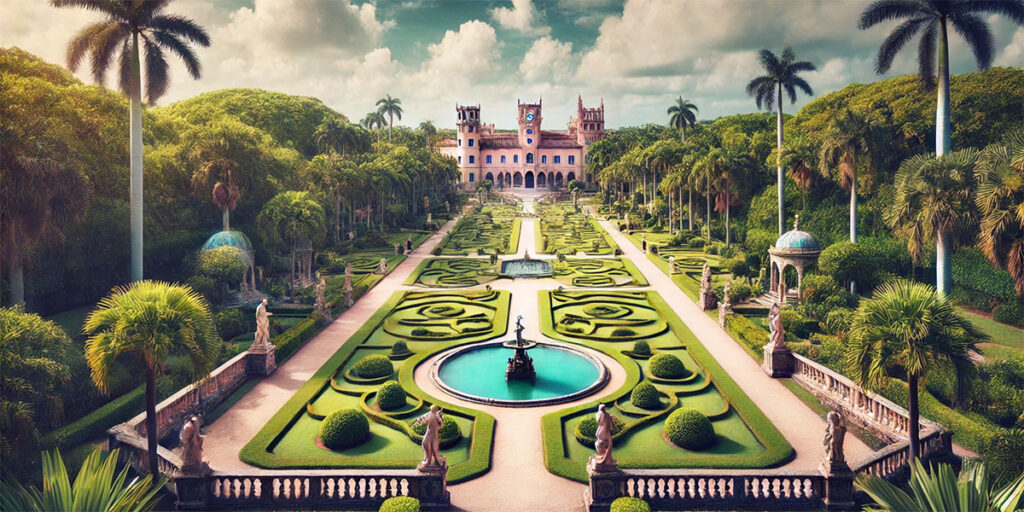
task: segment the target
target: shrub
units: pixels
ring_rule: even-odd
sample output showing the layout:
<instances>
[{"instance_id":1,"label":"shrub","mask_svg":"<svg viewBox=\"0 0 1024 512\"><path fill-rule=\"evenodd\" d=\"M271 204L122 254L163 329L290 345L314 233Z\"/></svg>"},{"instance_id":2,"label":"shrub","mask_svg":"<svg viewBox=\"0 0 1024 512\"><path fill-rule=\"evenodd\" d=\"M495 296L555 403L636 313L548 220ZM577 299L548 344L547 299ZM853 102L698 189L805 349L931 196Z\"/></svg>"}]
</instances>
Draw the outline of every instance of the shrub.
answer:
<instances>
[{"instance_id":1,"label":"shrub","mask_svg":"<svg viewBox=\"0 0 1024 512\"><path fill-rule=\"evenodd\" d=\"M394 355L402 355L406 354L410 352L406 342L402 340L398 340L400 341L396 341L392 347L391 354Z\"/></svg>"},{"instance_id":2,"label":"shrub","mask_svg":"<svg viewBox=\"0 0 1024 512\"><path fill-rule=\"evenodd\" d=\"M1011 301L1011 302L998 305L993 310L993 320L1007 324L1020 327L1024 327L1024 305L1018 301Z\"/></svg>"},{"instance_id":3,"label":"shrub","mask_svg":"<svg viewBox=\"0 0 1024 512\"><path fill-rule=\"evenodd\" d=\"M580 420L575 429L574 434L577 440L584 444L592 444L596 439L597 424L594 415L588 415ZM620 432L624 427L623 423L615 414L611 415L612 421L612 434L613 436Z\"/></svg>"},{"instance_id":4,"label":"shrub","mask_svg":"<svg viewBox=\"0 0 1024 512\"><path fill-rule=\"evenodd\" d=\"M689 240L688 244L690 248L695 248L699 249L704 247L705 243L705 238L697 236L699 237L694 237Z\"/></svg>"},{"instance_id":5,"label":"shrub","mask_svg":"<svg viewBox=\"0 0 1024 512\"><path fill-rule=\"evenodd\" d=\"M878 284L877 277L879 269L876 262L872 257L869 248L861 244L856 244L846 241L834 244L824 249L820 255L818 265L821 272L832 277L836 281L843 284L855 281L859 290L863 292L869 292Z\"/></svg>"},{"instance_id":6,"label":"shrub","mask_svg":"<svg viewBox=\"0 0 1024 512\"><path fill-rule=\"evenodd\" d=\"M406 394L400 383L396 381L387 381L377 390L377 404L382 410L389 411L398 409L402 407L406 404Z\"/></svg>"},{"instance_id":7,"label":"shrub","mask_svg":"<svg viewBox=\"0 0 1024 512\"><path fill-rule=\"evenodd\" d=\"M631 497L619 497L613 501L610 507L610 512L651 512L651 506L645 501L643 499Z\"/></svg>"},{"instance_id":8,"label":"shrub","mask_svg":"<svg viewBox=\"0 0 1024 512\"><path fill-rule=\"evenodd\" d=\"M224 246L214 249L201 251L197 260L196 273L211 278L220 286L237 286L243 278L248 267L246 254L236 247L230 246Z\"/></svg>"},{"instance_id":9,"label":"shrub","mask_svg":"<svg viewBox=\"0 0 1024 512\"><path fill-rule=\"evenodd\" d=\"M619 247L615 247L613 251L613 252L615 256L619 256L622 255L622 252L620 248Z\"/></svg>"},{"instance_id":10,"label":"shrub","mask_svg":"<svg viewBox=\"0 0 1024 512\"><path fill-rule=\"evenodd\" d=\"M1024 429L1011 429L996 433L987 444L983 451L984 459L992 474L1003 481L1007 481L1011 478L1024 472L1024 459L1020 456L1024 451Z\"/></svg>"},{"instance_id":11,"label":"shrub","mask_svg":"<svg viewBox=\"0 0 1024 512\"><path fill-rule=\"evenodd\" d=\"M214 315L214 321L218 332L222 339L229 340L248 331L248 326L246 325L245 316L242 311L236 308L228 308L219 312Z\"/></svg>"},{"instance_id":12,"label":"shrub","mask_svg":"<svg viewBox=\"0 0 1024 512\"><path fill-rule=\"evenodd\" d=\"M747 231L744 246L750 255L757 255L759 262L768 260L768 250L775 242L778 237L775 233L760 229L752 229Z\"/></svg>"},{"instance_id":13,"label":"shrub","mask_svg":"<svg viewBox=\"0 0 1024 512\"><path fill-rule=\"evenodd\" d=\"M848 332L852 324L854 313L851 309L845 308L836 308L827 313L824 320L824 326L826 331L830 333L843 333Z\"/></svg>"},{"instance_id":14,"label":"shrub","mask_svg":"<svg viewBox=\"0 0 1024 512\"><path fill-rule=\"evenodd\" d=\"M685 246L693 235L687 231L680 231L671 239L670 246Z\"/></svg>"},{"instance_id":15,"label":"shrub","mask_svg":"<svg viewBox=\"0 0 1024 512\"><path fill-rule=\"evenodd\" d=\"M781 312L781 319L784 331L802 339L806 339L812 332L816 331L818 326L816 321L802 315L797 311L790 309L783 309Z\"/></svg>"},{"instance_id":16,"label":"shrub","mask_svg":"<svg viewBox=\"0 0 1024 512\"><path fill-rule=\"evenodd\" d=\"M420 501L416 498L405 496L387 498L381 505L378 512L420 512Z\"/></svg>"},{"instance_id":17,"label":"shrub","mask_svg":"<svg viewBox=\"0 0 1024 512\"><path fill-rule=\"evenodd\" d=\"M636 386L631 393L630 397L630 401L634 406L645 409L657 409L661 408L660 392L649 382L643 381Z\"/></svg>"},{"instance_id":18,"label":"shrub","mask_svg":"<svg viewBox=\"0 0 1024 512\"><path fill-rule=\"evenodd\" d=\"M1013 281L1007 271L993 267L978 248L968 248L954 252L952 259L952 267L951 272L954 288L958 288L967 294L973 303L987 310L992 307L992 303L1000 302L1009 304L1019 300L1016 295Z\"/></svg>"},{"instance_id":19,"label":"shrub","mask_svg":"<svg viewBox=\"0 0 1024 512\"><path fill-rule=\"evenodd\" d=\"M370 438L369 422L365 415L359 410L354 408L343 408L330 413L321 423L319 434L321 441L328 449L339 450L350 448L361 444Z\"/></svg>"},{"instance_id":20,"label":"shrub","mask_svg":"<svg viewBox=\"0 0 1024 512\"><path fill-rule=\"evenodd\" d=\"M689 450L699 450L707 448L715 443L715 434L713 426L708 418L698 410L690 408L680 408L670 414L665 423L664 432L667 438L676 445Z\"/></svg>"},{"instance_id":21,"label":"shrub","mask_svg":"<svg viewBox=\"0 0 1024 512\"><path fill-rule=\"evenodd\" d=\"M667 353L659 353L651 358L648 364L648 369L652 375L659 378L678 379L688 376L690 372L685 367L681 360L677 356Z\"/></svg>"},{"instance_id":22,"label":"shrub","mask_svg":"<svg viewBox=\"0 0 1024 512\"><path fill-rule=\"evenodd\" d=\"M356 362L352 367L353 371L358 377L367 378L378 378L392 375L394 368L391 361L385 355L374 354L365 357Z\"/></svg>"},{"instance_id":23,"label":"shrub","mask_svg":"<svg viewBox=\"0 0 1024 512\"><path fill-rule=\"evenodd\" d=\"M461 439L462 435L461 431L457 423L446 414L442 414L443 423L439 433L441 447L444 448L453 445L457 440ZM412 423L411 427L414 432L420 435L426 434L426 425Z\"/></svg>"},{"instance_id":24,"label":"shrub","mask_svg":"<svg viewBox=\"0 0 1024 512\"><path fill-rule=\"evenodd\" d=\"M730 293L730 301L734 304L742 303L749 299L753 294L753 289L748 280L735 280L731 282Z\"/></svg>"},{"instance_id":25,"label":"shrub","mask_svg":"<svg viewBox=\"0 0 1024 512\"><path fill-rule=\"evenodd\" d=\"M278 336L273 336L270 341L276 346L276 358L279 365L291 356L317 333L320 331L320 325L317 319L312 317L307 318Z\"/></svg>"},{"instance_id":26,"label":"shrub","mask_svg":"<svg viewBox=\"0 0 1024 512\"><path fill-rule=\"evenodd\" d=\"M750 267L749 266L744 258L732 258L723 262L723 266L732 273L734 277L749 277L751 273Z\"/></svg>"},{"instance_id":27,"label":"shrub","mask_svg":"<svg viewBox=\"0 0 1024 512\"><path fill-rule=\"evenodd\" d=\"M209 303L216 304L220 302L221 294L219 289L215 280L204 275L193 275L187 279L185 283L189 286L196 292L204 296Z\"/></svg>"},{"instance_id":28,"label":"shrub","mask_svg":"<svg viewBox=\"0 0 1024 512\"><path fill-rule=\"evenodd\" d=\"M659 253L658 246L652 244L648 246L648 248L651 254L658 255Z\"/></svg>"},{"instance_id":29,"label":"shrub","mask_svg":"<svg viewBox=\"0 0 1024 512\"><path fill-rule=\"evenodd\" d=\"M632 351L633 352L640 355L650 355L651 351L650 347L647 341L641 340L636 342L635 341Z\"/></svg>"}]
</instances>

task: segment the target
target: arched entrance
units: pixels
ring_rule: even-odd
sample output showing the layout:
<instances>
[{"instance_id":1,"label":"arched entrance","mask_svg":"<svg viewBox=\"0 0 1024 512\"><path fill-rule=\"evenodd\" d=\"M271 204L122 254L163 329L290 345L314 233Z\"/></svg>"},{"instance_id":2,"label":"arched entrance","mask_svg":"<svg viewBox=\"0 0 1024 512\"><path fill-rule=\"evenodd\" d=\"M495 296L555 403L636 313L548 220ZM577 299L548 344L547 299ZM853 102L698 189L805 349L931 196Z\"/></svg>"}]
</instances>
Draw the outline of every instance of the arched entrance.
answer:
<instances>
[{"instance_id":1,"label":"arched entrance","mask_svg":"<svg viewBox=\"0 0 1024 512\"><path fill-rule=\"evenodd\" d=\"M527 171L525 175L525 188L534 188L534 173L531 171Z\"/></svg>"},{"instance_id":2,"label":"arched entrance","mask_svg":"<svg viewBox=\"0 0 1024 512\"><path fill-rule=\"evenodd\" d=\"M537 186L538 188L543 187L545 187L547 183L547 178L545 173L541 172L539 172L537 178Z\"/></svg>"},{"instance_id":3,"label":"arched entrance","mask_svg":"<svg viewBox=\"0 0 1024 512\"><path fill-rule=\"evenodd\" d=\"M513 187L522 187L523 183L522 184L523 180L522 175L520 172L516 172L513 176L513 178L512 183Z\"/></svg>"},{"instance_id":4,"label":"arched entrance","mask_svg":"<svg viewBox=\"0 0 1024 512\"><path fill-rule=\"evenodd\" d=\"M493 175L491 172L487 172L485 176L485 180L488 180L492 181L493 184L494 180Z\"/></svg>"},{"instance_id":5,"label":"arched entrance","mask_svg":"<svg viewBox=\"0 0 1024 512\"><path fill-rule=\"evenodd\" d=\"M509 173L505 173L505 179L504 179L506 188L511 186L511 176Z\"/></svg>"},{"instance_id":6,"label":"arched entrance","mask_svg":"<svg viewBox=\"0 0 1024 512\"><path fill-rule=\"evenodd\" d=\"M555 188L559 188L563 187L563 177L561 173L560 172L555 175Z\"/></svg>"},{"instance_id":7,"label":"arched entrance","mask_svg":"<svg viewBox=\"0 0 1024 512\"><path fill-rule=\"evenodd\" d=\"M572 181L576 179L575 176L574 172L569 172L567 175L566 181L567 183Z\"/></svg>"},{"instance_id":8,"label":"arched entrance","mask_svg":"<svg viewBox=\"0 0 1024 512\"><path fill-rule=\"evenodd\" d=\"M547 182L549 187L551 188L555 188L554 172L548 172L547 177Z\"/></svg>"}]
</instances>

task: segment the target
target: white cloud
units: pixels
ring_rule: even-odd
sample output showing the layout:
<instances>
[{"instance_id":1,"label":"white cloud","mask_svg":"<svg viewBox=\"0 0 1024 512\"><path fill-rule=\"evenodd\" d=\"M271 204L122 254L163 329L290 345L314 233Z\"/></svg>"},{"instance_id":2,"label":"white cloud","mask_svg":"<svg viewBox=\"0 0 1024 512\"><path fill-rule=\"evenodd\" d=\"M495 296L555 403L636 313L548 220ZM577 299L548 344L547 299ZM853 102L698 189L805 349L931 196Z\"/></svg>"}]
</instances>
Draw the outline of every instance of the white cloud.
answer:
<instances>
[{"instance_id":1,"label":"white cloud","mask_svg":"<svg viewBox=\"0 0 1024 512\"><path fill-rule=\"evenodd\" d=\"M1010 43L1000 51L995 61L996 65L1021 67L1024 63L1024 28L1017 28Z\"/></svg>"},{"instance_id":2,"label":"white cloud","mask_svg":"<svg viewBox=\"0 0 1024 512\"><path fill-rule=\"evenodd\" d=\"M537 12L533 5L532 0L512 0L512 7L497 7L491 10L491 16L503 29L516 30L523 33L542 35L550 33L550 27L538 23L538 17Z\"/></svg>"},{"instance_id":3,"label":"white cloud","mask_svg":"<svg viewBox=\"0 0 1024 512\"><path fill-rule=\"evenodd\" d=\"M525 54L519 66L520 75L528 81L564 82L570 79L575 69L571 42L562 42L549 36L545 36L534 41L534 42Z\"/></svg>"}]
</instances>

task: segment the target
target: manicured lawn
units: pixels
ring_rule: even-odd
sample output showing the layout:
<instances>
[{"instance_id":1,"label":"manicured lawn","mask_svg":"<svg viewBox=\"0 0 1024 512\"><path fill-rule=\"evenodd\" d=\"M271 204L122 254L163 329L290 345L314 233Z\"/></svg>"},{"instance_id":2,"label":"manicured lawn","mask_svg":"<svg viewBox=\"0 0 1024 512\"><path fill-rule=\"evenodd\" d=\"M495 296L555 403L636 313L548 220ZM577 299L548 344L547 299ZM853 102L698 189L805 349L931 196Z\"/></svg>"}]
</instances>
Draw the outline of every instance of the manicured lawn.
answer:
<instances>
[{"instance_id":1,"label":"manicured lawn","mask_svg":"<svg viewBox=\"0 0 1024 512\"><path fill-rule=\"evenodd\" d=\"M451 467L448 476L452 483L484 473L489 467L494 424L493 418L485 413L444 403L426 395L414 382L413 373L415 366L436 352L458 345L490 339L504 334L507 326L509 293L502 291L460 292L398 292L344 345L328 360L241 451L240 458L247 463L267 468L400 468L413 467L422 455L418 437L410 430L408 423L424 413L432 402L440 405L449 419L460 426L462 439L443 450ZM361 408L370 419L372 437L368 442L346 450L333 451L317 446L316 437L323 416L343 407ZM406 341L412 355L392 358L395 374L381 379L362 379L351 371L357 361L374 354L389 355L396 341ZM375 391L382 383L392 379L399 381L407 393L408 406L396 412L384 413L375 404Z\"/></svg>"},{"instance_id":2,"label":"manicured lawn","mask_svg":"<svg viewBox=\"0 0 1024 512\"><path fill-rule=\"evenodd\" d=\"M624 468L704 467L709 468L752 468L779 465L792 457L794 451L774 426L721 368L665 302L654 292L553 292L541 291L542 333L551 338L584 345L605 352L620 361L627 373L625 384L605 401L613 406L613 413L626 425L622 434L617 434L615 457ZM547 414L543 419L545 459L549 472L586 482L585 465L594 448L575 438L575 427L581 420L594 414L597 401ZM662 439L664 419L676 407L693 407L708 415L716 431L717 443L706 450L694 451L677 447ZM647 359L626 355L637 341L646 341L654 353L670 353L682 360L691 375L679 380L656 379L646 371ZM629 402L630 391L642 380L651 381L662 395L662 409L642 411Z\"/></svg>"},{"instance_id":3,"label":"manicured lawn","mask_svg":"<svg viewBox=\"0 0 1024 512\"><path fill-rule=\"evenodd\" d=\"M481 208L479 212L470 213L462 218L440 244L440 255L467 255L475 252L480 253L514 253L517 248L520 219L516 218L516 210L515 206L497 205L489 205Z\"/></svg>"},{"instance_id":4,"label":"manicured lawn","mask_svg":"<svg viewBox=\"0 0 1024 512\"><path fill-rule=\"evenodd\" d=\"M496 265L491 264L488 258L434 258L424 260L403 284L440 288L454 288L475 286L489 282L498 278L498 270Z\"/></svg>"},{"instance_id":5,"label":"manicured lawn","mask_svg":"<svg viewBox=\"0 0 1024 512\"><path fill-rule=\"evenodd\" d=\"M65 311L46 317L46 320L54 321L74 340L82 335L82 330L85 320L88 315L95 307L94 305L89 305Z\"/></svg>"},{"instance_id":6,"label":"manicured lawn","mask_svg":"<svg viewBox=\"0 0 1024 512\"><path fill-rule=\"evenodd\" d=\"M981 315L966 310L960 309L960 313L967 318L990 337L992 343L1019 350L1024 350L1024 330L1000 323Z\"/></svg>"},{"instance_id":7,"label":"manicured lawn","mask_svg":"<svg viewBox=\"0 0 1024 512\"><path fill-rule=\"evenodd\" d=\"M595 219L581 211L577 212L570 203L564 202L553 205L538 205L539 224L540 229L536 230L536 246L541 253L551 254L576 255L578 251L589 255L601 255L613 253L617 246Z\"/></svg>"},{"instance_id":8,"label":"manicured lawn","mask_svg":"<svg viewBox=\"0 0 1024 512\"><path fill-rule=\"evenodd\" d=\"M625 235L637 248L642 248L642 237L645 237L648 244L648 258L658 266L664 273L668 274L670 269L668 257L675 257L677 273L671 276L673 281L690 299L695 301L699 300L700 284L704 263L707 262L712 272L712 284L713 288L726 283L731 279L731 274L721 268L721 257L706 253L701 249L665 245L672 237L667 233L645 233L637 230ZM652 245L658 247L656 254L650 249Z\"/></svg>"},{"instance_id":9,"label":"manicured lawn","mask_svg":"<svg viewBox=\"0 0 1024 512\"><path fill-rule=\"evenodd\" d=\"M568 258L562 261L554 261L554 276L561 283L568 286L587 287L647 286L648 282L630 260L622 258Z\"/></svg>"}]
</instances>

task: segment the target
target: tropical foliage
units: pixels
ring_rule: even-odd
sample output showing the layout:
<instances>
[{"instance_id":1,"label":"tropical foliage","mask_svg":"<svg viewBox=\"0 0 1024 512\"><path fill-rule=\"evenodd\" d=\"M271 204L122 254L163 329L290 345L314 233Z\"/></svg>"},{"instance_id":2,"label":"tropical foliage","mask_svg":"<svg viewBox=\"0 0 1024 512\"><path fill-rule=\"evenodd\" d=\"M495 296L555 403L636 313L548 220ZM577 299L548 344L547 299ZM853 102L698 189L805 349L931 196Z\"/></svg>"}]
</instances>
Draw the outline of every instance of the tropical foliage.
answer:
<instances>
[{"instance_id":1,"label":"tropical foliage","mask_svg":"<svg viewBox=\"0 0 1024 512\"><path fill-rule=\"evenodd\" d=\"M911 467L911 475L908 484L909 492L877 476L859 475L855 482L855 487L867 493L884 511L960 512L1013 512L1017 510L1024 494L1024 473L1003 487L996 487L985 465L972 461L965 461L963 470L957 475L950 464L939 464L927 470L921 460L915 459Z\"/></svg>"}]
</instances>

